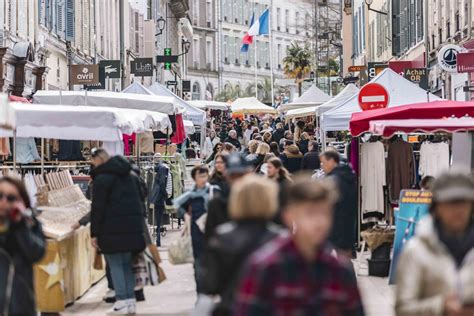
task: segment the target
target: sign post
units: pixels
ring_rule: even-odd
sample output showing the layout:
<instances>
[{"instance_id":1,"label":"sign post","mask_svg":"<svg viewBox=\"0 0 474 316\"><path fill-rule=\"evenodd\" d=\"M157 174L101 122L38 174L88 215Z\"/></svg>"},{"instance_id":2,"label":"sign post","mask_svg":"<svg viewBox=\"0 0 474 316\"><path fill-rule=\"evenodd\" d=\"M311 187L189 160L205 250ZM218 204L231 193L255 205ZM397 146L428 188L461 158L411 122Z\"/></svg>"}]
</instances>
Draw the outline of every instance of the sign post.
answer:
<instances>
[{"instance_id":1,"label":"sign post","mask_svg":"<svg viewBox=\"0 0 474 316\"><path fill-rule=\"evenodd\" d=\"M389 95L387 90L382 85L375 83L369 83L362 87L358 96L358 100L360 108L364 111L369 110L379 109L386 108L389 103Z\"/></svg>"}]
</instances>

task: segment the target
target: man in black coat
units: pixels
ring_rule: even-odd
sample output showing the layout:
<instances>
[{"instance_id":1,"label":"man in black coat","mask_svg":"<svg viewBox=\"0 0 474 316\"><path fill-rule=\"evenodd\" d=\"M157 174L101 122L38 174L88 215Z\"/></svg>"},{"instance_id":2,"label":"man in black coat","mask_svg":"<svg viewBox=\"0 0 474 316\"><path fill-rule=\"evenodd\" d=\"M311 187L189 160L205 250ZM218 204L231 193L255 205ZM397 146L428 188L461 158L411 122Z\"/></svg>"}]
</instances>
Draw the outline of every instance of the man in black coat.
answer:
<instances>
[{"instance_id":1,"label":"man in black coat","mask_svg":"<svg viewBox=\"0 0 474 316\"><path fill-rule=\"evenodd\" d=\"M334 218L332 231L329 239L336 249L337 254L351 259L354 246L356 239L357 215L358 204L357 201L357 179L351 167L345 164L341 164L339 153L332 151L326 151L321 156L321 167L324 171L327 177L334 180L338 188L339 199L334 208Z\"/></svg>"},{"instance_id":2,"label":"man in black coat","mask_svg":"<svg viewBox=\"0 0 474 316\"><path fill-rule=\"evenodd\" d=\"M239 141L237 136L237 132L234 130L230 130L229 133L229 137L226 139L225 140L226 143L229 143L233 145L239 152L241 149L241 145Z\"/></svg>"},{"instance_id":3,"label":"man in black coat","mask_svg":"<svg viewBox=\"0 0 474 316\"><path fill-rule=\"evenodd\" d=\"M132 166L125 158L118 156L109 159L107 154L104 150L100 149L91 154L95 167L91 174L94 184L93 189L91 213L91 234L93 246L99 249L105 256L110 269L115 290L116 300L113 311L120 313L136 313L136 302L134 292L135 280L132 265L134 255L144 250L146 246L144 231L144 213L142 196L138 179L132 172Z\"/></svg>"},{"instance_id":4,"label":"man in black coat","mask_svg":"<svg viewBox=\"0 0 474 316\"><path fill-rule=\"evenodd\" d=\"M315 141L311 141L308 147L309 151L305 154L302 160L301 169L302 170L306 170L313 171L319 169L321 164L319 156L318 143Z\"/></svg>"}]
</instances>

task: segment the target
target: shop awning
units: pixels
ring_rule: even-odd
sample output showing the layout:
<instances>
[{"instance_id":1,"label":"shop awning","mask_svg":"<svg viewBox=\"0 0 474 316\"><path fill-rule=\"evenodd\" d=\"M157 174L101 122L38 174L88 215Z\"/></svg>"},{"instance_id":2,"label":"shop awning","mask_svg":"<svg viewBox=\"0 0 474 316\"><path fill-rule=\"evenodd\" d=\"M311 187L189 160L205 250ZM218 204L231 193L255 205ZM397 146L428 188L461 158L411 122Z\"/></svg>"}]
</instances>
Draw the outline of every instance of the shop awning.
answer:
<instances>
[{"instance_id":1,"label":"shop awning","mask_svg":"<svg viewBox=\"0 0 474 316\"><path fill-rule=\"evenodd\" d=\"M440 98L430 93L429 95L426 90L425 90L396 73L392 69L387 68L374 78L371 82L380 84L386 88L389 94L389 101L388 108L396 107L408 104L420 103L427 102L427 100L434 101L440 100ZM355 94L345 102L328 111L321 116L321 128L325 131L340 131L349 130L349 123L353 113L357 113L362 111L359 106L358 101L358 94Z\"/></svg>"},{"instance_id":2,"label":"shop awning","mask_svg":"<svg viewBox=\"0 0 474 316\"><path fill-rule=\"evenodd\" d=\"M450 133L469 131L474 131L474 118L456 118L454 119L450 118L448 119L419 119L397 120L391 120L371 121L370 124L369 132L388 138L399 132L408 133L418 132L429 133L441 132Z\"/></svg>"},{"instance_id":3,"label":"shop awning","mask_svg":"<svg viewBox=\"0 0 474 316\"><path fill-rule=\"evenodd\" d=\"M281 105L278 109L280 112L284 112L295 109L299 109L308 107L312 107L320 105L330 100L332 97L327 94L314 85L313 85L304 93L298 98L294 100L294 102Z\"/></svg>"},{"instance_id":4,"label":"shop awning","mask_svg":"<svg viewBox=\"0 0 474 316\"><path fill-rule=\"evenodd\" d=\"M122 140L122 135L142 132L146 129L166 130L167 127L171 128L171 123L167 115L148 111L107 108L105 107L50 105L15 103L10 103L9 107L13 110L15 117L16 135L19 137L31 137L55 139L70 140L85 140L118 141ZM13 137L13 131L11 130L0 130L0 137Z\"/></svg>"},{"instance_id":5,"label":"shop awning","mask_svg":"<svg viewBox=\"0 0 474 316\"><path fill-rule=\"evenodd\" d=\"M104 91L97 92L93 91L62 91L40 90L35 93L33 97L33 103L52 105L59 105L64 104L76 106L95 106L132 109L153 111L170 115L183 112L179 105L175 103L175 99L171 97L167 97L150 95L145 95Z\"/></svg>"},{"instance_id":6,"label":"shop awning","mask_svg":"<svg viewBox=\"0 0 474 316\"><path fill-rule=\"evenodd\" d=\"M466 116L474 117L474 102L450 101L433 101L435 102L411 104L392 108L389 108L362 112L353 114L350 123L350 131L353 136L358 136L370 130L370 121L391 120L427 119L433 119L448 118L453 116L458 118Z\"/></svg>"},{"instance_id":7,"label":"shop awning","mask_svg":"<svg viewBox=\"0 0 474 316\"><path fill-rule=\"evenodd\" d=\"M220 110L225 111L229 110L229 106L230 107L227 103L223 102L214 101L202 100L192 100L194 101L189 101L188 103L200 109L207 110L207 109L216 110Z\"/></svg>"},{"instance_id":8,"label":"shop awning","mask_svg":"<svg viewBox=\"0 0 474 316\"><path fill-rule=\"evenodd\" d=\"M231 109L233 113L238 114L275 114L278 112L272 107L264 104L254 97L249 97L245 98L240 98L234 101L231 105Z\"/></svg>"}]
</instances>

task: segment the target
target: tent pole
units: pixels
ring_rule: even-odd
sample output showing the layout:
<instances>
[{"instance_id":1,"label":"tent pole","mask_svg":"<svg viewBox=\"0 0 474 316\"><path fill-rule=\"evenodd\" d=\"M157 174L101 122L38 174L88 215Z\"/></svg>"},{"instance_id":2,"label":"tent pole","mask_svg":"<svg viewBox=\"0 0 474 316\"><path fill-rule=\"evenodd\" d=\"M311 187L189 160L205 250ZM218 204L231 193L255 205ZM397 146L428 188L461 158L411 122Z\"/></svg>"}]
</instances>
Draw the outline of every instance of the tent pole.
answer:
<instances>
[{"instance_id":1,"label":"tent pole","mask_svg":"<svg viewBox=\"0 0 474 316\"><path fill-rule=\"evenodd\" d=\"M43 176L44 172L45 155L44 145L45 147L45 139L43 138L41 138L41 173Z\"/></svg>"},{"instance_id":2,"label":"tent pole","mask_svg":"<svg viewBox=\"0 0 474 316\"><path fill-rule=\"evenodd\" d=\"M16 171L17 163L17 133L16 128L13 132L13 166L15 171Z\"/></svg>"}]
</instances>

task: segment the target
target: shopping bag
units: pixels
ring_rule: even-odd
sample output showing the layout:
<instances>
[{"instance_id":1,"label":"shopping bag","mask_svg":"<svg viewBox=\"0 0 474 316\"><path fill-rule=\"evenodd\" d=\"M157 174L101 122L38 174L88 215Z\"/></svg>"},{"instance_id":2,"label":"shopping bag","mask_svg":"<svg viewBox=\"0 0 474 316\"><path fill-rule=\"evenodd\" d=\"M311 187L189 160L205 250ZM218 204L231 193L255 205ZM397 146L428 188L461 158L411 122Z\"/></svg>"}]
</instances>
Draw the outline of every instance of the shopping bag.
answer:
<instances>
[{"instance_id":1,"label":"shopping bag","mask_svg":"<svg viewBox=\"0 0 474 316\"><path fill-rule=\"evenodd\" d=\"M155 286L161 283L166 280L166 276L163 270L155 260L149 249L147 249L144 254L145 254L145 259L148 275L148 279L149 283L147 285Z\"/></svg>"},{"instance_id":2,"label":"shopping bag","mask_svg":"<svg viewBox=\"0 0 474 316\"><path fill-rule=\"evenodd\" d=\"M149 274L144 252L140 252L133 257L132 269L134 274L135 280L135 289L141 289L145 286L149 284L150 284Z\"/></svg>"},{"instance_id":3,"label":"shopping bag","mask_svg":"<svg viewBox=\"0 0 474 316\"><path fill-rule=\"evenodd\" d=\"M194 261L192 246L191 233L191 225L190 216L187 214L185 214L185 225L182 236L178 239L172 242L168 249L169 255L169 259L170 263L176 265L180 264L193 263Z\"/></svg>"},{"instance_id":4,"label":"shopping bag","mask_svg":"<svg viewBox=\"0 0 474 316\"><path fill-rule=\"evenodd\" d=\"M148 247L147 246L149 252L153 258L155 263L158 264L162 263L161 262L161 257L158 250L156 245L154 244L149 244Z\"/></svg>"},{"instance_id":5,"label":"shopping bag","mask_svg":"<svg viewBox=\"0 0 474 316\"><path fill-rule=\"evenodd\" d=\"M104 269L103 260L102 254L98 251L96 249L94 256L93 268L96 270L102 270Z\"/></svg>"}]
</instances>

